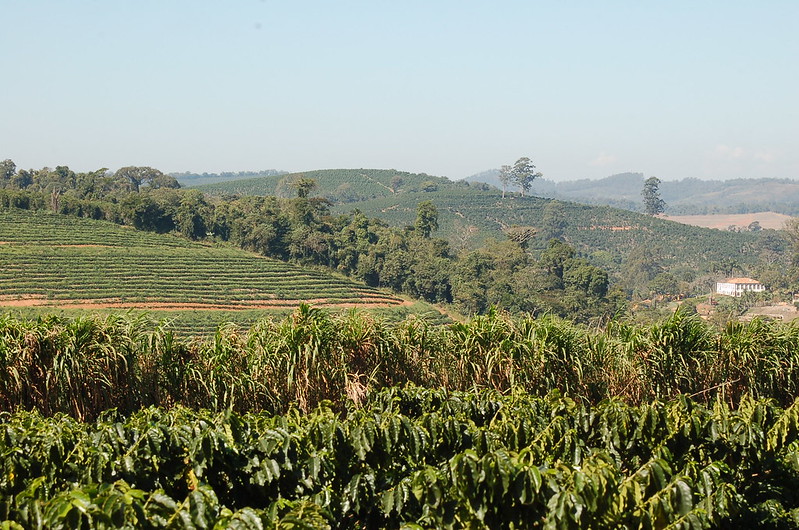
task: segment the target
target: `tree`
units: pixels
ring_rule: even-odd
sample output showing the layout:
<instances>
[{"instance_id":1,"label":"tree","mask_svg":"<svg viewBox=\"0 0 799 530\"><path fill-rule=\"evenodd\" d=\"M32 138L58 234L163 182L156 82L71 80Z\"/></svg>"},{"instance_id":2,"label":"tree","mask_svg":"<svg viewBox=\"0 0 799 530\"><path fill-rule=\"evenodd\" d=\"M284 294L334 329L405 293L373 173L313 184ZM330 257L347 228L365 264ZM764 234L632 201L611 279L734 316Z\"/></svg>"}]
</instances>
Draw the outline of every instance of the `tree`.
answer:
<instances>
[{"instance_id":1,"label":"tree","mask_svg":"<svg viewBox=\"0 0 799 530\"><path fill-rule=\"evenodd\" d=\"M531 160L527 157L521 157L515 162L511 172L512 181L520 187L521 191L521 196L524 197L526 192L530 190L533 181L543 175L539 172L535 172L536 166L532 164Z\"/></svg>"},{"instance_id":2,"label":"tree","mask_svg":"<svg viewBox=\"0 0 799 530\"><path fill-rule=\"evenodd\" d=\"M148 184L152 189L163 188L176 188L180 187L175 178L164 174L160 170L149 167L127 166L117 170L114 176L127 180L129 183L132 191L138 192L141 185Z\"/></svg>"},{"instance_id":3,"label":"tree","mask_svg":"<svg viewBox=\"0 0 799 530\"><path fill-rule=\"evenodd\" d=\"M660 214L665 210L666 204L660 197L659 188L661 181L656 177L651 177L645 181L642 193L645 211L646 214L653 216Z\"/></svg>"},{"instance_id":4,"label":"tree","mask_svg":"<svg viewBox=\"0 0 799 530\"><path fill-rule=\"evenodd\" d=\"M295 189L298 198L306 198L316 189L317 185L317 181L311 178L302 177L294 180L290 184L293 189Z\"/></svg>"},{"instance_id":5,"label":"tree","mask_svg":"<svg viewBox=\"0 0 799 530\"><path fill-rule=\"evenodd\" d=\"M558 288L562 287L562 282L565 268L567 263L575 258L576 251L573 247L556 239L551 239L548 243L547 249L542 254L539 263L542 268L550 275L556 279L555 283Z\"/></svg>"},{"instance_id":6,"label":"tree","mask_svg":"<svg viewBox=\"0 0 799 530\"><path fill-rule=\"evenodd\" d=\"M799 217L795 217L786 221L784 225L784 231L787 237L790 247L791 252L790 256L791 262L794 267L799 266Z\"/></svg>"},{"instance_id":7,"label":"tree","mask_svg":"<svg viewBox=\"0 0 799 530\"><path fill-rule=\"evenodd\" d=\"M529 243L537 234L537 228L530 226L520 226L515 225L503 229L503 231L509 240L516 242L521 248L525 249L528 247Z\"/></svg>"},{"instance_id":8,"label":"tree","mask_svg":"<svg viewBox=\"0 0 799 530\"><path fill-rule=\"evenodd\" d=\"M7 159L0 162L0 181L8 181L12 179L16 172L16 165L11 159Z\"/></svg>"},{"instance_id":9,"label":"tree","mask_svg":"<svg viewBox=\"0 0 799 530\"><path fill-rule=\"evenodd\" d=\"M398 175L394 175L396 176L393 176L390 182L390 188L392 192L393 193L397 193L398 189L404 184L404 181L402 177Z\"/></svg>"},{"instance_id":10,"label":"tree","mask_svg":"<svg viewBox=\"0 0 799 530\"><path fill-rule=\"evenodd\" d=\"M182 194L180 198L180 202L174 216L174 220L177 230L190 239L195 240L201 239L207 237L208 227L208 221L211 216L211 209L201 192L198 190L191 190Z\"/></svg>"},{"instance_id":11,"label":"tree","mask_svg":"<svg viewBox=\"0 0 799 530\"><path fill-rule=\"evenodd\" d=\"M425 238L429 238L432 232L438 229L438 214L437 209L433 203L428 200L419 203L417 207L417 216L414 225L414 230L421 234Z\"/></svg>"},{"instance_id":12,"label":"tree","mask_svg":"<svg viewBox=\"0 0 799 530\"><path fill-rule=\"evenodd\" d=\"M512 177L512 167L508 165L504 165L500 168L498 177L502 185L502 198L505 198L506 190L507 186L511 183Z\"/></svg>"}]
</instances>

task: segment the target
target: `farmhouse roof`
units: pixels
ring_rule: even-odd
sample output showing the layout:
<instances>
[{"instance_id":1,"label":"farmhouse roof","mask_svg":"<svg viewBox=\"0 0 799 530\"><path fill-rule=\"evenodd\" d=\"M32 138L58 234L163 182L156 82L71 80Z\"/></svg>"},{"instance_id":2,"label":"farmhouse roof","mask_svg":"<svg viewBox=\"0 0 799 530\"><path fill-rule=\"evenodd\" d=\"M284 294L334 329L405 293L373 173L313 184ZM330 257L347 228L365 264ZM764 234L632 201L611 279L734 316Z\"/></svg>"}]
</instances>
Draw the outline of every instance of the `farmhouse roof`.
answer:
<instances>
[{"instance_id":1,"label":"farmhouse roof","mask_svg":"<svg viewBox=\"0 0 799 530\"><path fill-rule=\"evenodd\" d=\"M721 283L742 284L760 284L761 282L750 278L743 277L739 278L730 278L725 280Z\"/></svg>"}]
</instances>

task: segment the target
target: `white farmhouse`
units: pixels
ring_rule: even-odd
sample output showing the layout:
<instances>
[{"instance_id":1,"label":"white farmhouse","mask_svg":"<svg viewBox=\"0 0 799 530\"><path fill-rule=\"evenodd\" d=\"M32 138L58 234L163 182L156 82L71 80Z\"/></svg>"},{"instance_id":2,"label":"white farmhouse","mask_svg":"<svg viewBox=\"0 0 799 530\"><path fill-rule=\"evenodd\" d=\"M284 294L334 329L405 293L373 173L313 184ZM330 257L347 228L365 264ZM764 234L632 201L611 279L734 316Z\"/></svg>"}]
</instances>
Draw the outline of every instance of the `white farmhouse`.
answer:
<instances>
[{"instance_id":1,"label":"white farmhouse","mask_svg":"<svg viewBox=\"0 0 799 530\"><path fill-rule=\"evenodd\" d=\"M764 285L758 281L750 278L731 278L720 282L716 282L716 293L722 295L734 296L738 297L742 295L746 292L762 292L766 290Z\"/></svg>"}]
</instances>

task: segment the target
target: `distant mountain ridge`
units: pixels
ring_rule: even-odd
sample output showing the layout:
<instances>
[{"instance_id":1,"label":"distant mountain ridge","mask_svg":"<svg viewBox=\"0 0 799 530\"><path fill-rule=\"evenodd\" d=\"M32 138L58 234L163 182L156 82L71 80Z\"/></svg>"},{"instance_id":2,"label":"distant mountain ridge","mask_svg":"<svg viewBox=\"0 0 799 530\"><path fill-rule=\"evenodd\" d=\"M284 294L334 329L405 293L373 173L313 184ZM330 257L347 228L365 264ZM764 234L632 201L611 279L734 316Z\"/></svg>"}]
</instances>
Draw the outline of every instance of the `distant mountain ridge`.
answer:
<instances>
[{"instance_id":1,"label":"distant mountain ridge","mask_svg":"<svg viewBox=\"0 0 799 530\"><path fill-rule=\"evenodd\" d=\"M761 178L756 179L706 180L695 178L687 178L675 181L662 181L660 187L661 198L667 203L667 213L673 215L710 214L714 213L737 214L765 211L772 211L788 215L799 215L799 181L791 179ZM598 180L587 179L559 182L543 179L535 180L531 192L536 196L581 202L587 204L606 205L638 212L643 211L641 192L646 177L643 173L630 172L617 174ZM501 189L497 170L488 170L466 178L470 182L483 182Z\"/></svg>"}]
</instances>

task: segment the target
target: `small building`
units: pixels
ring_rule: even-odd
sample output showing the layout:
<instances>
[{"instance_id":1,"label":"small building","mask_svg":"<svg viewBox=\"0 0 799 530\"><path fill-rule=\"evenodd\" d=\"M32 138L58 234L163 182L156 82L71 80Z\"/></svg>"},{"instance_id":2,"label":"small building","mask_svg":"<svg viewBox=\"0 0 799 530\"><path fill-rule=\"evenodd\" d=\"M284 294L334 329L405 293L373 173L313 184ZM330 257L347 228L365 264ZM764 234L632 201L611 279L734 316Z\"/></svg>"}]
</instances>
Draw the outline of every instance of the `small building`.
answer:
<instances>
[{"instance_id":1,"label":"small building","mask_svg":"<svg viewBox=\"0 0 799 530\"><path fill-rule=\"evenodd\" d=\"M743 295L746 292L762 292L766 290L765 286L758 281L750 278L730 278L716 284L716 293L721 295L734 296L738 297Z\"/></svg>"}]
</instances>

